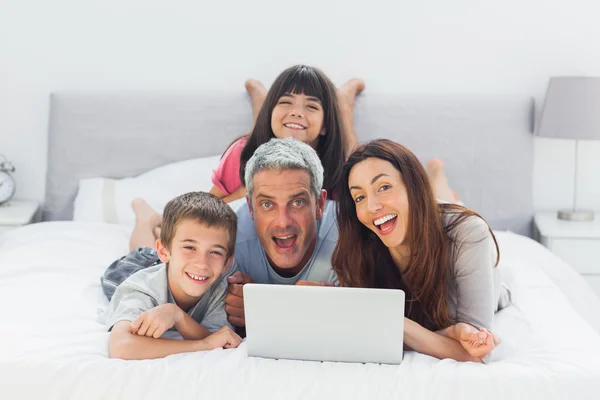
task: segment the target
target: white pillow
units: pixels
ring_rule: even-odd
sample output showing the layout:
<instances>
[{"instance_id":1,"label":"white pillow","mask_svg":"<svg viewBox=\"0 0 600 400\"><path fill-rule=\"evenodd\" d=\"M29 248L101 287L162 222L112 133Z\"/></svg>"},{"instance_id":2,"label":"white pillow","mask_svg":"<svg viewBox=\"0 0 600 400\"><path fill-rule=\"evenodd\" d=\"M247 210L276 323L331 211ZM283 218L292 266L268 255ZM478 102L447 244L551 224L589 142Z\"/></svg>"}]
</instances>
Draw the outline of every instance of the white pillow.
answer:
<instances>
[{"instance_id":1,"label":"white pillow","mask_svg":"<svg viewBox=\"0 0 600 400\"><path fill-rule=\"evenodd\" d=\"M120 179L102 178L88 178L80 180L78 193L74 203L74 221L115 223L129 226L133 226L135 222L135 215L131 207L131 201L138 197L147 201L152 208L161 213L167 202L178 195L192 191L209 191L212 186L212 170L216 168L222 155L209 156L211 157L198 158L169 164L149 171L136 177Z\"/></svg>"}]
</instances>

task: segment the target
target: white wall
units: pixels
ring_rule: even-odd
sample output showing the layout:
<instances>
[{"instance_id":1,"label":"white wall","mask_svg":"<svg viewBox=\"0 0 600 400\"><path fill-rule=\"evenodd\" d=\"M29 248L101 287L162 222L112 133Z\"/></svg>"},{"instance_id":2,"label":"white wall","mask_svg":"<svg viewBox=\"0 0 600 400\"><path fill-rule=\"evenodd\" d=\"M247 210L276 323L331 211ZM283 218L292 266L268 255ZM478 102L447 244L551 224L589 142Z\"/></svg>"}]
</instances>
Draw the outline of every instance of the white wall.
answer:
<instances>
[{"instance_id":1,"label":"white wall","mask_svg":"<svg viewBox=\"0 0 600 400\"><path fill-rule=\"evenodd\" d=\"M48 96L51 91L78 89L188 89L212 88L241 89L245 78L256 77L269 84L279 72L289 65L303 63L320 66L338 85L350 77L361 76L373 92L452 93L525 93L542 100L548 77L554 75L600 75L598 7L595 1L520 0L490 1L479 0L385 1L350 1L308 0L292 2L277 0L231 0L227 1L177 0L3 0L0 9L0 150L14 162L17 168L18 197L43 199L47 143ZM574 153L573 142L536 139L534 197L538 210L572 206ZM589 142L579 147L579 204L600 209L600 143Z\"/></svg>"}]
</instances>

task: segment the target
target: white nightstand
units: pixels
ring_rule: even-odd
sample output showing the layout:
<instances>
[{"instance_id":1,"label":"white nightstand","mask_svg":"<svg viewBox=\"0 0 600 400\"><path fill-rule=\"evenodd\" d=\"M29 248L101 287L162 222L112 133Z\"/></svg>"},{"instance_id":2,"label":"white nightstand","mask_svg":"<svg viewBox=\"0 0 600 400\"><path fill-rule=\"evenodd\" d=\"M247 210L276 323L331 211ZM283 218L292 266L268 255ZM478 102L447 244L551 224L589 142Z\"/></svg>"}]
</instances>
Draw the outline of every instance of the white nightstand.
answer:
<instances>
[{"instance_id":1,"label":"white nightstand","mask_svg":"<svg viewBox=\"0 0 600 400\"><path fill-rule=\"evenodd\" d=\"M0 205L0 235L10 230L33 222L36 216L39 206L38 202L25 200L11 200L6 203Z\"/></svg>"},{"instance_id":2,"label":"white nightstand","mask_svg":"<svg viewBox=\"0 0 600 400\"><path fill-rule=\"evenodd\" d=\"M595 220L590 222L561 221L557 219L555 211L546 213L537 213L534 218L536 239L546 247L561 258L583 276L593 289L600 298L600 213L596 213Z\"/></svg>"}]
</instances>

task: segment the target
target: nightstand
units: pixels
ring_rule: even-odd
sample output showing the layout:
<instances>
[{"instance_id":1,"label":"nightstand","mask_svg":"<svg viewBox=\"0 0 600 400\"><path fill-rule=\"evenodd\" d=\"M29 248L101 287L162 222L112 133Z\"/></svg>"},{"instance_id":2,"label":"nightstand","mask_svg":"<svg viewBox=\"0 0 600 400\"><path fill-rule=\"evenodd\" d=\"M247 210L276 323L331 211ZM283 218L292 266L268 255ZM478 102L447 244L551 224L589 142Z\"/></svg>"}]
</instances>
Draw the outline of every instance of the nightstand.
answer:
<instances>
[{"instance_id":1,"label":"nightstand","mask_svg":"<svg viewBox=\"0 0 600 400\"><path fill-rule=\"evenodd\" d=\"M600 213L596 213L595 220L587 222L565 221L557 219L555 211L545 213L536 213L534 218L536 239L542 244L562 259L583 276L590 285L596 294L600 297Z\"/></svg>"},{"instance_id":2,"label":"nightstand","mask_svg":"<svg viewBox=\"0 0 600 400\"><path fill-rule=\"evenodd\" d=\"M31 223L35 220L39 206L38 202L25 200L11 200L6 203L0 205L0 235L12 229Z\"/></svg>"}]
</instances>

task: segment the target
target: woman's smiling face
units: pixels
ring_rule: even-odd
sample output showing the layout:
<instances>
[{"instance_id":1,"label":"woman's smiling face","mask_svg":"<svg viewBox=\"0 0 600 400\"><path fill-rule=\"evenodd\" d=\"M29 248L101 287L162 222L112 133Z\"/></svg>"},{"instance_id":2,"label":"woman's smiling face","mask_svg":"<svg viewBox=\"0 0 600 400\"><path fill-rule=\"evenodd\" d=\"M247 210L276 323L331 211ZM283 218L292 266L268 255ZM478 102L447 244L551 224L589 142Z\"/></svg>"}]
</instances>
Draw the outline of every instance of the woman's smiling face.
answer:
<instances>
[{"instance_id":1,"label":"woman's smiling face","mask_svg":"<svg viewBox=\"0 0 600 400\"><path fill-rule=\"evenodd\" d=\"M348 182L350 193L355 204L357 216L360 222L375 233L387 248L394 248L401 245L406 245L409 211L408 194L399 171L389 162L381 159L372 157L358 163L350 171Z\"/></svg>"}]
</instances>

